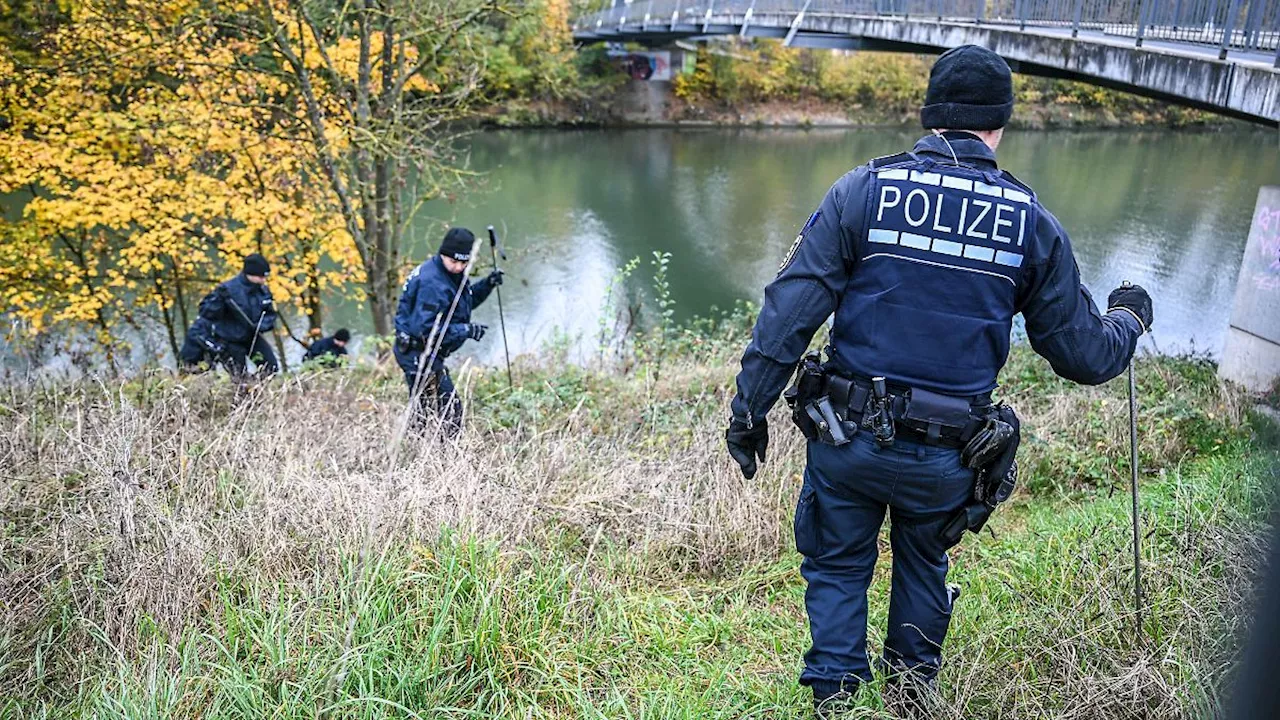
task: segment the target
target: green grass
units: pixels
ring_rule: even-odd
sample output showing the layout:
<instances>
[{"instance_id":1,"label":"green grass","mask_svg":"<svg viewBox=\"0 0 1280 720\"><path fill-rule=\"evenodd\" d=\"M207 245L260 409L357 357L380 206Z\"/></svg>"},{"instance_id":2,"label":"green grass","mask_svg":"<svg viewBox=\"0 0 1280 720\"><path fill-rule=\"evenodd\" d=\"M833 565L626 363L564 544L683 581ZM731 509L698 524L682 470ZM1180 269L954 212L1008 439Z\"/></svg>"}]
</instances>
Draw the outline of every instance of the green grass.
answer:
<instances>
[{"instance_id":1,"label":"green grass","mask_svg":"<svg viewBox=\"0 0 1280 720\"><path fill-rule=\"evenodd\" d=\"M387 550L361 574L349 558L339 575L300 589L260 584L248 577L220 577L211 617L172 641L150 631L136 659L114 662L86 679L75 702L51 706L27 705L33 716L68 714L107 718L228 717L312 718L318 707L336 717L708 718L796 717L808 703L794 682L807 640L798 558L794 553L727 577L675 576L658 582L635 576L633 559L622 548L598 547L588 566L579 547L502 549L446 534L431 545ZM1087 692L1099 703L1096 716L1171 717L1170 699L1154 683L1130 697L1116 694L1129 664L1160 661L1152 677L1182 691L1191 708L1212 708L1221 643L1206 642L1232 631L1235 619L1207 610L1220 604L1222 586L1239 586L1249 570L1246 550L1219 529L1257 520L1265 498L1263 461L1237 445L1144 486L1147 637L1163 656L1135 647L1132 629L1127 495L1019 509L996 516L994 537L968 538L956 555L952 578L965 589L953 624L942 688L951 699L964 699L964 717L1005 717L1013 707L1040 706L1044 717L1060 717ZM884 627L888 573L881 571L872 590L872 628ZM358 617L341 687L334 693L327 686L344 661L346 621ZM1000 676L975 678L971 672L1000 667ZM863 698L869 711L879 704L870 692ZM1244 597L1232 597L1228 607L1239 611ZM1203 613L1187 609L1204 602Z\"/></svg>"},{"instance_id":2,"label":"green grass","mask_svg":"<svg viewBox=\"0 0 1280 720\"><path fill-rule=\"evenodd\" d=\"M145 375L113 388L86 383L10 390L0 414L10 480L0 487L0 717L45 718L790 718L806 716L810 698L795 682L809 638L790 521L803 449L781 415L775 419L773 453L760 476L745 483L722 454L719 435L746 321L729 315L722 322L667 334L660 375L646 364L581 369L525 358L518 369L519 389L507 395L504 373L458 374L472 420L459 445L397 440L401 387L393 369L365 368L279 379L242 397L224 379ZM1082 389L1059 380L1023 347L1003 374L1003 395L1019 404L1028 431L1024 487L981 536L967 536L953 555L952 581L964 587L946 647L939 718L1193 718L1214 714L1229 673L1233 638L1243 624L1278 458L1261 444L1275 431L1247 413L1249 399L1216 381L1213 364L1195 358L1142 359L1144 642L1133 633L1125 391L1123 381ZM870 612L872 652L884 637L890 551L883 541ZM890 717L872 686L851 717Z\"/></svg>"}]
</instances>

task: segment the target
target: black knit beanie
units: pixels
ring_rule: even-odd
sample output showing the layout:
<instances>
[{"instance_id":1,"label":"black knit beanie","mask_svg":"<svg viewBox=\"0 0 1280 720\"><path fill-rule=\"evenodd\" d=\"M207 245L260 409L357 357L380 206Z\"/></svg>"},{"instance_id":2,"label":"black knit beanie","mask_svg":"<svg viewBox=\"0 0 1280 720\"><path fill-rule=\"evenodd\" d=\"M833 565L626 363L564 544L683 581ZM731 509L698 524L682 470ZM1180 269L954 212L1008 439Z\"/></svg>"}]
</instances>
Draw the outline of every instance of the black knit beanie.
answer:
<instances>
[{"instance_id":1,"label":"black knit beanie","mask_svg":"<svg viewBox=\"0 0 1280 720\"><path fill-rule=\"evenodd\" d=\"M927 129L980 130L994 130L1006 126L1011 116L1014 102L1010 68L1003 58L988 49L974 45L964 45L947 51L940 56L932 68L924 105L920 112L922 125Z\"/></svg>"},{"instance_id":2,"label":"black knit beanie","mask_svg":"<svg viewBox=\"0 0 1280 720\"><path fill-rule=\"evenodd\" d=\"M269 265L267 261L261 254L253 253L245 258L243 268L244 275L261 276L266 277L269 273Z\"/></svg>"},{"instance_id":3,"label":"black knit beanie","mask_svg":"<svg viewBox=\"0 0 1280 720\"><path fill-rule=\"evenodd\" d=\"M349 342L350 338L350 334L349 330L345 328L341 328L335 333L334 338L336 340L344 343Z\"/></svg>"},{"instance_id":4,"label":"black knit beanie","mask_svg":"<svg viewBox=\"0 0 1280 720\"><path fill-rule=\"evenodd\" d=\"M471 254L475 241L475 236L470 230L463 228L451 228L445 235L439 250L439 254L456 260L465 262L471 260Z\"/></svg>"}]
</instances>

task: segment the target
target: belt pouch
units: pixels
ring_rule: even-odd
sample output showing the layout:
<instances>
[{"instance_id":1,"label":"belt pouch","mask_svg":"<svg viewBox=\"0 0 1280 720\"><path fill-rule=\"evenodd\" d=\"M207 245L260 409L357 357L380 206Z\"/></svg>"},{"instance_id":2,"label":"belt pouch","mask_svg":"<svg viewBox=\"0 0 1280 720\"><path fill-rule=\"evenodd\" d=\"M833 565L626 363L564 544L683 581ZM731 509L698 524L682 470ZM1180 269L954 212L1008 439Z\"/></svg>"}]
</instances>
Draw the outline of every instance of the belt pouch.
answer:
<instances>
[{"instance_id":1,"label":"belt pouch","mask_svg":"<svg viewBox=\"0 0 1280 720\"><path fill-rule=\"evenodd\" d=\"M964 429L970 418L970 404L967 398L944 395L913 387L903 415L904 420L925 426L927 443L938 444L942 428Z\"/></svg>"}]
</instances>

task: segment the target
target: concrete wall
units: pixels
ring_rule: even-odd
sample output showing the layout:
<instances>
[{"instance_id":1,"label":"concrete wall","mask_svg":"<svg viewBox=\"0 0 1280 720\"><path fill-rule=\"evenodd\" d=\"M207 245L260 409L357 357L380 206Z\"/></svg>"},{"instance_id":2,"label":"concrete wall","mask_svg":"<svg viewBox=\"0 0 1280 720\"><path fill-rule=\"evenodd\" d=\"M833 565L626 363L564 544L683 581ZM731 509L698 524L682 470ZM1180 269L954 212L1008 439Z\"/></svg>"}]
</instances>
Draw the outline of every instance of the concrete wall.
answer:
<instances>
[{"instance_id":1,"label":"concrete wall","mask_svg":"<svg viewBox=\"0 0 1280 720\"><path fill-rule=\"evenodd\" d=\"M1219 371L1221 377L1237 382L1255 391L1265 391L1280 381L1280 186L1264 186L1259 192L1248 241L1241 267L1225 349Z\"/></svg>"}]
</instances>

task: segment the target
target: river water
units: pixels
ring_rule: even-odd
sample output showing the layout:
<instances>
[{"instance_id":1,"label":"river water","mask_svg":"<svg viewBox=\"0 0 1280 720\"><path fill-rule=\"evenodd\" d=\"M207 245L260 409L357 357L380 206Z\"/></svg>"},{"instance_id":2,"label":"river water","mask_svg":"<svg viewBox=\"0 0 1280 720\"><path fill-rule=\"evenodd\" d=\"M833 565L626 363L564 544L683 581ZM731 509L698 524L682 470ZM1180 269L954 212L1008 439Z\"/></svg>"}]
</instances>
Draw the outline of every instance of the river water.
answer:
<instances>
[{"instance_id":1,"label":"river water","mask_svg":"<svg viewBox=\"0 0 1280 720\"><path fill-rule=\"evenodd\" d=\"M892 129L803 130L799 129L647 129L622 131L494 132L474 136L470 155L475 168L486 173L487 190L462 204L427 207L414 254L430 254L438 233L426 220L451 220L482 233L485 224L507 228L509 281L502 290L513 353L577 336L579 352L595 347L599 313L615 271L634 256L644 260L631 281L633 292L647 292L652 274L648 261L654 251L671 252L670 284L677 317L686 318L745 299L758 301L797 232L834 180L866 159L909 149L919 133ZM1156 305L1156 329L1143 343L1162 352L1220 352L1258 186L1280 182L1280 157L1271 133L1009 132L999 151L1000 164L1036 189L1042 203L1056 214L1070 235L1083 278L1099 302L1125 278L1151 291ZM481 362L500 362L501 340L493 335L474 349ZM368 324L356 308L344 306L334 316L362 330ZM477 310L477 322L498 323L495 301Z\"/></svg>"},{"instance_id":2,"label":"river water","mask_svg":"<svg viewBox=\"0 0 1280 720\"><path fill-rule=\"evenodd\" d=\"M643 259L629 286L630 293L648 293L652 285L649 261L654 251L671 252L670 285L676 317L684 319L745 300L758 301L795 235L835 179L867 159L908 149L920 133L899 129L642 129L618 131L481 132L470 139L470 164L484 174L485 188L459 203L428 205L414 228L413 259L424 259L434 250L444 221L469 226L480 236L488 223L506 229L509 280L502 295L513 354L567 342L579 360L595 349L601 311L615 271L633 257ZM1157 324L1143 344L1158 351L1220 352L1258 186L1280 183L1280 158L1273 133L1009 132L999 150L1001 164L1033 187L1069 232L1083 277L1099 302L1125 278L1146 286L1155 298ZM502 362L496 300L476 312L476 321L490 324L495 332L468 348L483 363ZM328 313L329 330L345 323L359 334L371 327L366 312L349 302L336 304ZM490 268L486 247L479 272Z\"/></svg>"}]
</instances>

